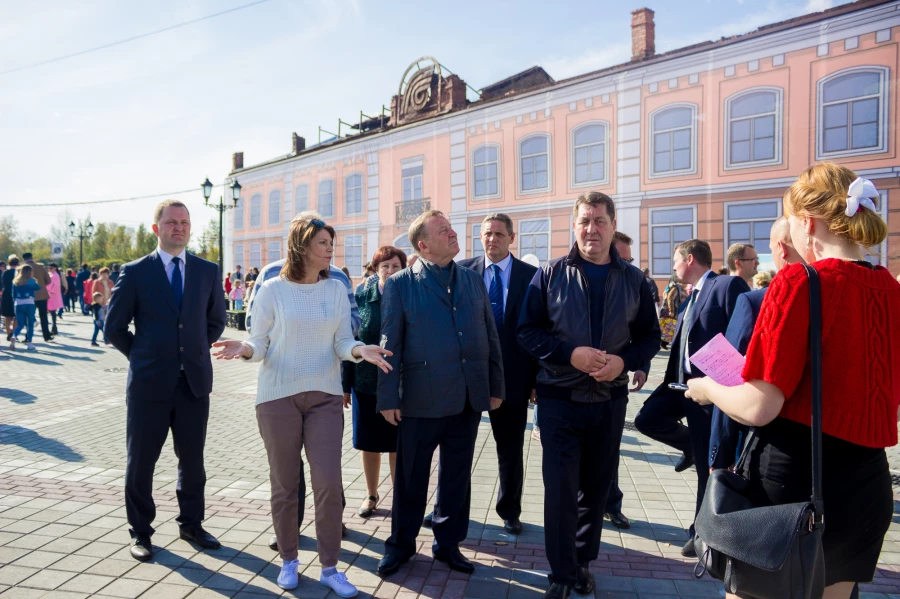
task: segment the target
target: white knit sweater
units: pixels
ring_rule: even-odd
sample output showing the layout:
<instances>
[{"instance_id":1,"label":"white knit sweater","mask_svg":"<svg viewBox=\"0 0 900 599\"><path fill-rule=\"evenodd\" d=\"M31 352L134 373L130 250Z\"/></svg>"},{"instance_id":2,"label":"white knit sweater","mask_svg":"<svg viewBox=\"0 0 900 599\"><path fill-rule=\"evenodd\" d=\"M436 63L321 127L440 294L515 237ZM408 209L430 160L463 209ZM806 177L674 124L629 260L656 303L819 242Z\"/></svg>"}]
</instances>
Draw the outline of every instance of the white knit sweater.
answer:
<instances>
[{"instance_id":1,"label":"white knit sweater","mask_svg":"<svg viewBox=\"0 0 900 599\"><path fill-rule=\"evenodd\" d=\"M363 344L353 339L350 322L350 306L345 286L337 280L325 279L313 284L298 284L279 277L264 282L257 291L252 307L252 336L245 342L253 349L253 356L245 361L262 361L259 371L256 405L308 391L320 391L336 395L342 395L340 360L360 362L350 354L353 348Z\"/></svg>"}]
</instances>

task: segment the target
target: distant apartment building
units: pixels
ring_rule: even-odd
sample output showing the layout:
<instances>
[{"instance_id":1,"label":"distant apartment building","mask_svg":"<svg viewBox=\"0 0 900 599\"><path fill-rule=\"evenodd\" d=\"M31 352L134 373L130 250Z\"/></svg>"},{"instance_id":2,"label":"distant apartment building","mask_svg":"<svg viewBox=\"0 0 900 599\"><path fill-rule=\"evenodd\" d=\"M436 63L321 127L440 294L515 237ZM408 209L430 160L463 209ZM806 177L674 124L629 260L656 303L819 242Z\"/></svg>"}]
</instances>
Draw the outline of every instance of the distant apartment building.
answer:
<instances>
[{"instance_id":1,"label":"distant apartment building","mask_svg":"<svg viewBox=\"0 0 900 599\"><path fill-rule=\"evenodd\" d=\"M900 25L900 1L864 0L761 28L753 32L656 55L654 47L654 12L645 8L632 12L633 57L630 62L557 82L538 66L481 89L476 100L467 99L465 82L431 58L418 59L404 74L387 116L363 119L352 134L310 147L295 133L291 154L247 167L242 153L235 153L229 183L237 178L244 188L238 210L228 212L226 265L260 266L284 256L290 219L301 210L316 209L337 231L335 262L357 277L380 245L391 244L412 252L406 229L415 216L432 207L446 212L459 236L462 258L483 254L478 231L485 214L507 212L516 224L516 255L535 254L542 262L565 254L573 243L571 209L576 196L592 189L616 199L618 228L634 238L635 264L648 268L661 286L671 274L673 249L679 242L695 237L711 242L717 267L724 265L726 248L735 242L750 242L766 255L771 224L782 212L781 195L802 170L816 161L837 161L872 180L882 193L878 208L889 223L890 236L881 246L869 249L872 260L900 273L900 165L896 130L898 45L892 31Z\"/></svg>"}]
</instances>

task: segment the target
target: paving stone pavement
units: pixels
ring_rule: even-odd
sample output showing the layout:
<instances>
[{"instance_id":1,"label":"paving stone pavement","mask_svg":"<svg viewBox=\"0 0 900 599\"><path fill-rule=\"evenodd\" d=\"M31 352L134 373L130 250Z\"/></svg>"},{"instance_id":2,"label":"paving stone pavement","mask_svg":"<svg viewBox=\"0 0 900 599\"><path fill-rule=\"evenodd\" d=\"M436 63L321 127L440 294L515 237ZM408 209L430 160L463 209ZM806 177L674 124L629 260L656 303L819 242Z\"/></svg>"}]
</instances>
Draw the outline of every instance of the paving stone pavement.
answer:
<instances>
[{"instance_id":1,"label":"paving stone pavement","mask_svg":"<svg viewBox=\"0 0 900 599\"><path fill-rule=\"evenodd\" d=\"M281 559L266 546L270 535L268 464L255 421L256 364L217 362L206 449L207 487L207 528L224 543L221 550L204 552L177 538L175 486L176 458L168 440L155 474L158 515L153 543L158 548L152 563L139 563L130 558L123 495L125 456L125 358L110 347L92 348L88 342L92 331L88 317L65 314L56 343L38 345L38 352L0 351L0 599L109 597L162 599L251 598L278 596L323 598L335 596L318 583L319 568L315 551L312 498L308 496L301 544L302 580L297 590L285 592L274 585ZM342 545L341 564L363 597L409 599L419 597L519 599L540 597L547 587L540 443L527 438L525 448L527 460L522 535L508 536L492 508L498 488L495 448L486 416L479 429L473 475L471 521L463 552L477 564L471 577L452 572L430 557L431 532L422 528L418 556L385 582L373 574L390 531L391 488L386 459L382 466L379 509L374 517L364 521L354 513L366 493L359 455L352 447L348 411L342 470L348 505L343 518L350 532ZM605 524L600 557L591 565L597 581L596 598L651 599L723 596L723 586L707 577L695 580L692 561L679 555L694 510L695 471L676 474L672 467L678 457L669 449L636 433L630 423L650 391L661 381L666 353L656 357L647 390L632 394L621 448L620 485L625 495L624 510L634 525L624 532ZM900 597L900 526L895 515L874 583L863 586L863 597ZM892 465L900 464L897 450L890 452ZM226 337L241 338L244 334L228 330Z\"/></svg>"}]
</instances>

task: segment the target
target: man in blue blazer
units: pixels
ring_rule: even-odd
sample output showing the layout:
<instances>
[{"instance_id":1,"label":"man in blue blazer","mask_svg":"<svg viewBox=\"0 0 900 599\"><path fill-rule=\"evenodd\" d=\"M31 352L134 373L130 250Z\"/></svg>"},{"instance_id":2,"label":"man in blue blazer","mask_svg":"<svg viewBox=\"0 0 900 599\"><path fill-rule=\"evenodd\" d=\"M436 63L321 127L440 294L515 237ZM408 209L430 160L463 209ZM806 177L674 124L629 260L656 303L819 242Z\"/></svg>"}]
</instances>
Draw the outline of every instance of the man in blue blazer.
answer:
<instances>
[{"instance_id":1,"label":"man in blue blazer","mask_svg":"<svg viewBox=\"0 0 900 599\"><path fill-rule=\"evenodd\" d=\"M529 399L534 395L537 361L518 344L516 329L525 295L537 268L514 257L509 249L515 238L512 220L507 214L498 213L489 215L482 222L480 236L485 252L484 256L459 261L459 265L472 269L484 280L498 332L502 352L506 397L500 408L489 412L493 434L496 444L499 467L499 490L495 510L503 520L505 530L511 534L519 534L522 530L521 516L524 479L524 441L527 424Z\"/></svg>"},{"instance_id":2,"label":"man in blue blazer","mask_svg":"<svg viewBox=\"0 0 900 599\"><path fill-rule=\"evenodd\" d=\"M107 337L129 360L126 394L127 415L126 426L127 457L125 495L126 511L132 538L131 555L142 562L152 557L151 538L156 511L152 496L153 471L170 428L179 462L176 493L180 511L178 518L181 539L193 541L204 548L219 548L219 542L203 529L205 473L203 455L213 378L210 348L225 328L225 302L221 275L216 264L186 253L191 225L189 212L183 203L167 199L156 208L152 227L159 240L157 251L124 266L113 290L105 326ZM135 329L133 333L128 328L132 321Z\"/></svg>"},{"instance_id":3,"label":"man in blue blazer","mask_svg":"<svg viewBox=\"0 0 900 599\"><path fill-rule=\"evenodd\" d=\"M734 421L714 405L712 415L709 461L709 469L727 469L735 464L741 439L746 437L747 427ZM764 288L740 295L725 335L729 342L742 354L746 354L767 288ZM780 217L773 225L770 232L770 249L775 266L779 270L788 264L805 263L792 244L789 225L786 218Z\"/></svg>"},{"instance_id":4,"label":"man in blue blazer","mask_svg":"<svg viewBox=\"0 0 900 599\"><path fill-rule=\"evenodd\" d=\"M684 392L670 389L669 384L675 382L681 383L690 378L703 375L699 368L690 364L689 357L719 333L725 333L739 295L750 290L748 284L738 277L718 275L711 270L712 254L709 244L702 240L692 239L676 247L673 259L675 275L681 283L693 285L692 293L680 308L664 381L649 397L634 420L636 428L645 435L681 451L683 455L675 470L679 472L691 466L696 458L699 462L697 469L698 483L696 510L700 507L709 475L704 458L709 455L711 407L699 405L684 397ZM681 551L687 557L695 556L691 538ZM681 424L680 419L687 417L688 427Z\"/></svg>"},{"instance_id":5,"label":"man in blue blazer","mask_svg":"<svg viewBox=\"0 0 900 599\"><path fill-rule=\"evenodd\" d=\"M420 258L416 263L387 279L382 298L382 335L386 349L391 350L391 372L378 374L377 409L391 424L399 426L390 538L385 542L385 555L377 567L378 576L390 576L416 553L416 540L425 513L432 458L436 448L440 447L439 489L433 521L434 541L432 547L433 556L458 572L471 573L475 568L459 551L459 544L467 537L471 492L471 474L476 436L482 412L500 407L504 397L503 365L499 339L488 295L482 279L474 272L452 262L459 250L457 236L444 214L432 209L419 216L410 226L408 235Z\"/></svg>"}]
</instances>

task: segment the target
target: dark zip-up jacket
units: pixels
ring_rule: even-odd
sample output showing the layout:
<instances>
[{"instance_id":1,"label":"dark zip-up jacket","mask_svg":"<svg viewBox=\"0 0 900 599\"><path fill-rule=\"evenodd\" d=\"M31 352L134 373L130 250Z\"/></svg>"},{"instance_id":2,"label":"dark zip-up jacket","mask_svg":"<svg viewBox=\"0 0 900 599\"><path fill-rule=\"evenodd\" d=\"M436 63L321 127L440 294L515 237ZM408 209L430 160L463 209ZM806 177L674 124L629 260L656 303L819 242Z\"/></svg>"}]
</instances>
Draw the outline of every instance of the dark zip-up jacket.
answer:
<instances>
[{"instance_id":1,"label":"dark zip-up jacket","mask_svg":"<svg viewBox=\"0 0 900 599\"><path fill-rule=\"evenodd\" d=\"M568 399L580 402L600 402L627 396L628 372L643 369L659 351L661 334L649 283L638 268L623 261L613 245L610 249L611 265L606 283L604 310L601 323L591 312L588 280L583 271L583 261L575 244L567 256L548 262L536 273L527 292L517 331L519 342L526 351L540 361L536 385L538 398ZM592 346L592 329L601 325L600 349L623 359L626 368L614 381L599 382L572 366L570 360L575 347Z\"/></svg>"}]
</instances>

